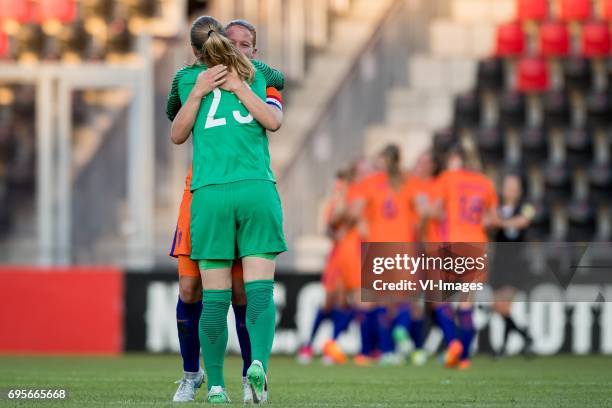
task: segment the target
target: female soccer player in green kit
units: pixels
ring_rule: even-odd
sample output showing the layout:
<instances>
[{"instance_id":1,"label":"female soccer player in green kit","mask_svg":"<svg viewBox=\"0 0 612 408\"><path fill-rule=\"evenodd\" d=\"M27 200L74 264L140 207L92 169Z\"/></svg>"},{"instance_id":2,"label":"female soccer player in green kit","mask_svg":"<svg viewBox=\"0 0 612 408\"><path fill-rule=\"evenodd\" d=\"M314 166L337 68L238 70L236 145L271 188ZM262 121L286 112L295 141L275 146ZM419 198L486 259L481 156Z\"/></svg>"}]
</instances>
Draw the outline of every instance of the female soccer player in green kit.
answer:
<instances>
[{"instance_id":1,"label":"female soccer player in green kit","mask_svg":"<svg viewBox=\"0 0 612 408\"><path fill-rule=\"evenodd\" d=\"M251 339L252 363L247 372L247 379L253 391L255 403L261 401L267 389L266 373L275 330L275 308L273 300L275 257L286 249L282 228L282 209L271 170L266 129L274 130L280 128L280 122L265 103L266 82L263 76L239 50L225 37L221 24L211 17L203 15L192 24L191 43L199 62L184 71L178 81L179 95L187 116L190 111L196 116L192 132L194 136L191 221L192 259L199 261L203 287L203 309L200 322L200 341L208 378L208 401L212 403L230 402L224 387L223 364L228 335L227 314L231 299L231 265L236 256L242 258L247 302L247 328ZM208 66L220 75L213 75L211 91L193 92L197 77L206 71ZM177 137L173 131L173 141L180 144L186 140L190 133L184 132Z\"/></svg>"}]
</instances>

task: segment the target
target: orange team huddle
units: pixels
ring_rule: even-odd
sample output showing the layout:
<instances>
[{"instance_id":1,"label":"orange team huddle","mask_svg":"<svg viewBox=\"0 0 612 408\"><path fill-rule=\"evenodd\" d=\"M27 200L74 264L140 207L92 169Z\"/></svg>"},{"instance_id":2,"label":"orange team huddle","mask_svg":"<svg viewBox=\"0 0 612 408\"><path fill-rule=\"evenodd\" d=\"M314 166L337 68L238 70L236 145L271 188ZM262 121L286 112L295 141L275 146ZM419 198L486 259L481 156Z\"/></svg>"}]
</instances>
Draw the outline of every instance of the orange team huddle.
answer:
<instances>
[{"instance_id":1,"label":"orange team huddle","mask_svg":"<svg viewBox=\"0 0 612 408\"><path fill-rule=\"evenodd\" d=\"M401 363L413 340L412 362L417 365L424 364L427 355L423 349L425 334L423 302L406 300L405 304L376 304L360 302L361 277L360 273L360 242L413 242L431 243L446 242L487 243L487 228L501 225L497 215L497 195L492 181L477 170L466 165L465 153L461 147L449 149L435 172L436 164L430 152L422 153L410 173L402 172L400 148L390 144L378 155L372 167L364 160L357 160L349 170L339 173L327 211L328 234L334 242L322 277L326 295L326 302L316 315L309 340L300 349L298 359L304 363L311 361L313 354L312 346L320 323L329 318L332 322L335 334L323 346L323 357L328 362L341 364L347 359L336 340L354 318L360 325L361 351L354 359L357 364L368 365L377 361L384 365ZM469 368L470 347L476 332L472 320L472 303L463 301L455 309L445 302L426 302L435 323L442 331L446 348L444 356L446 367Z\"/></svg>"}]
</instances>

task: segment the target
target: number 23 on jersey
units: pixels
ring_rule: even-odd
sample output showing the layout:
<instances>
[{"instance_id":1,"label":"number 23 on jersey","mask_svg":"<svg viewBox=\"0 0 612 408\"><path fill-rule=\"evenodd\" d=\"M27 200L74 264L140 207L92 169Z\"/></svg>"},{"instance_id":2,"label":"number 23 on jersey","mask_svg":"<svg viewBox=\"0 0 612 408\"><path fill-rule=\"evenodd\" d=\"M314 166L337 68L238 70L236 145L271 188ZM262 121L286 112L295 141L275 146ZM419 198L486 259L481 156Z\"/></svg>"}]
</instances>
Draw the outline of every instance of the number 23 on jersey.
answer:
<instances>
[{"instance_id":1,"label":"number 23 on jersey","mask_svg":"<svg viewBox=\"0 0 612 408\"><path fill-rule=\"evenodd\" d=\"M215 117L221 101L222 93L220 89L216 88L212 92L213 94L213 98L207 117L205 124L205 129L208 129L221 126L225 126L227 123L227 119L224 117L217 118ZM253 117L250 113L244 117L237 109L232 112L233 119L237 122L241 124L247 124L253 122Z\"/></svg>"}]
</instances>

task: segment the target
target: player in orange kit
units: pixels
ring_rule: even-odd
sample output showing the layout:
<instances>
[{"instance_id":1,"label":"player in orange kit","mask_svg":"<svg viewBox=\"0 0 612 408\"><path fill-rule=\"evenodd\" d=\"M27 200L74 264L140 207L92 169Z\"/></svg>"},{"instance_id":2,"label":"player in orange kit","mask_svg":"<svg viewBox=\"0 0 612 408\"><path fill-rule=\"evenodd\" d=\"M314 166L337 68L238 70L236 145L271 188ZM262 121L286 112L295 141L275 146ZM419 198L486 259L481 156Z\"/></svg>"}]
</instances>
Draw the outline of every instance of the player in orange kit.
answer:
<instances>
[{"instance_id":1,"label":"player in orange kit","mask_svg":"<svg viewBox=\"0 0 612 408\"><path fill-rule=\"evenodd\" d=\"M416 220L409 204L406 200L404 189L406 182L406 177L400 166L401 161L400 150L396 145L389 145L379 154L379 167L383 170L373 174L361 183L360 199L356 200L355 211L363 215L362 237L365 242L414 242L416 237ZM407 334L410 328L410 310L407 304L396 305L386 304L381 304L370 313L376 313L376 320L371 322L377 329L377 336L379 349L382 353L380 364L398 364L401 360L395 352L394 332L398 341L407 340Z\"/></svg>"},{"instance_id":2,"label":"player in orange kit","mask_svg":"<svg viewBox=\"0 0 612 408\"><path fill-rule=\"evenodd\" d=\"M324 360L329 363L342 364L348 359L336 344L336 340L347 327L352 319L352 313L347 303L346 288L343 282L343 273L341 265L344 260L344 238L351 228L346 219L346 202L348 186L351 178L350 170L338 172L332 194L327 205L325 217L327 234L333 242L332 248L328 256L322 276L322 282L325 292L325 304L317 311L309 339L300 349L298 355L298 362L305 364L311 361L314 353L312 347L317 331L324 320L330 319L333 324L333 336L325 344L323 348Z\"/></svg>"},{"instance_id":3,"label":"player in orange kit","mask_svg":"<svg viewBox=\"0 0 612 408\"><path fill-rule=\"evenodd\" d=\"M435 201L432 207L432 215L441 222L441 238L443 242L460 243L452 246L462 252L461 256L482 256L488 240L486 229L491 226L496 226L500 224L496 211L498 203L497 193L491 180L478 171L478 165L466 165L467 155L462 146L457 146L449 150L446 162L446 170L440 174L435 185ZM469 368L470 363L469 359L471 345L476 332L474 327L472 315L473 310L472 301L459 302L457 313L461 347L457 346L458 342L453 342L449 347L446 358L446 366L457 366L461 369ZM446 311L450 310L449 306Z\"/></svg>"},{"instance_id":4,"label":"player in orange kit","mask_svg":"<svg viewBox=\"0 0 612 408\"><path fill-rule=\"evenodd\" d=\"M435 165L431 152L427 151L419 156L407 180L404 188L405 198L415 217L415 240L420 251L424 249L423 243L440 242L440 233L438 220L428 217L428 212L431 207L434 196L435 179L434 175ZM427 354L424 349L425 331L425 313L423 301L428 299L414 299L411 303L411 319L409 333L415 348L410 359L414 365L423 365L427 359ZM454 339L445 339L448 343Z\"/></svg>"}]
</instances>

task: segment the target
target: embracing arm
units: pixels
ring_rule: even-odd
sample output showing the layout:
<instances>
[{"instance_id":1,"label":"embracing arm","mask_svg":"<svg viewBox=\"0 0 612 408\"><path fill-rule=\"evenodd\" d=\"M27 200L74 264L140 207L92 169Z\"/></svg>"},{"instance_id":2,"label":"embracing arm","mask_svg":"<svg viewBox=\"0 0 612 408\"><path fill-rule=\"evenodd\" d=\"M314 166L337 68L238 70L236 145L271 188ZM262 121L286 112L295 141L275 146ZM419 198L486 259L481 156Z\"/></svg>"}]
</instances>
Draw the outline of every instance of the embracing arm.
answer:
<instances>
[{"instance_id":1,"label":"embracing arm","mask_svg":"<svg viewBox=\"0 0 612 408\"><path fill-rule=\"evenodd\" d=\"M281 111L269 105L255 94L246 83L238 79L238 81L233 81L230 87L226 89L234 93L247 109L254 118L266 129L270 131L276 131L281 127L283 115ZM228 77L232 76L233 73L229 73Z\"/></svg>"},{"instance_id":2,"label":"embracing arm","mask_svg":"<svg viewBox=\"0 0 612 408\"><path fill-rule=\"evenodd\" d=\"M171 130L171 139L174 144L183 144L189 137L193 128L200 106L203 97L201 93L195 92L195 88L190 94L185 104L180 109L173 120Z\"/></svg>"},{"instance_id":3,"label":"embracing arm","mask_svg":"<svg viewBox=\"0 0 612 408\"><path fill-rule=\"evenodd\" d=\"M191 91L187 100L183 106L181 106L173 121L171 129L171 139L174 144L182 144L189 138L195 123L198 114L202 99L209 93L224 82L227 71L226 66L218 65L199 74L195 85Z\"/></svg>"}]
</instances>

